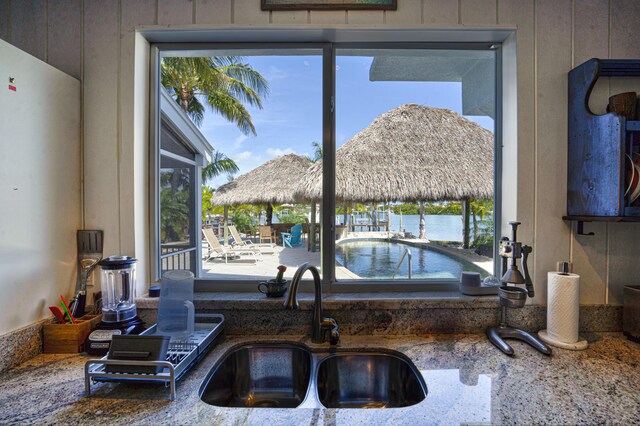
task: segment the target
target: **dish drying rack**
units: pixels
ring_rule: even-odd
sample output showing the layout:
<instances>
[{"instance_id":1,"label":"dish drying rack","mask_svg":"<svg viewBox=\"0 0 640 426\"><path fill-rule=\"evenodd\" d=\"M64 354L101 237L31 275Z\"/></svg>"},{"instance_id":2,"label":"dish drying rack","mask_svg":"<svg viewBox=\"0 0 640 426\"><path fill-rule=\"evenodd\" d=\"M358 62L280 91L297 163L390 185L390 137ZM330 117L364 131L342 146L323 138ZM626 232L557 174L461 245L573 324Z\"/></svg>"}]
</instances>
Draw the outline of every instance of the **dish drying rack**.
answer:
<instances>
[{"instance_id":1,"label":"dish drying rack","mask_svg":"<svg viewBox=\"0 0 640 426\"><path fill-rule=\"evenodd\" d=\"M213 347L213 343L223 330L224 318L223 314L198 314L194 332L185 340L170 342L165 361L116 360L110 359L106 356L100 359L88 360L85 364L85 393L88 398L91 394L91 384L98 382L131 382L162 383L170 388L170 400L175 400L176 394L175 383ZM164 367L159 373L104 372L106 365L154 367ZM154 325L139 335L154 335L158 324Z\"/></svg>"}]
</instances>

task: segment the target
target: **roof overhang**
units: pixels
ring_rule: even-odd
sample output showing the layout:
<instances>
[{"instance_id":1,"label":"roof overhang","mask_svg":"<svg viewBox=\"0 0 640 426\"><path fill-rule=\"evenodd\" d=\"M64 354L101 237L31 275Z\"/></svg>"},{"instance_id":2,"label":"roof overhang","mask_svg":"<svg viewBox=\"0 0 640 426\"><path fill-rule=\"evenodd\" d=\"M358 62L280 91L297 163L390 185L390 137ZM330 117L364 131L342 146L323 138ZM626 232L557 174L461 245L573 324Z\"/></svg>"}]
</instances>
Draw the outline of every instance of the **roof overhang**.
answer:
<instances>
[{"instance_id":1,"label":"roof overhang","mask_svg":"<svg viewBox=\"0 0 640 426\"><path fill-rule=\"evenodd\" d=\"M164 88L160 88L160 105L162 122L167 125L175 132L182 137L184 143L185 143L198 154L202 155L207 160L205 164L212 160L213 147L199 130L193 122L172 98Z\"/></svg>"}]
</instances>

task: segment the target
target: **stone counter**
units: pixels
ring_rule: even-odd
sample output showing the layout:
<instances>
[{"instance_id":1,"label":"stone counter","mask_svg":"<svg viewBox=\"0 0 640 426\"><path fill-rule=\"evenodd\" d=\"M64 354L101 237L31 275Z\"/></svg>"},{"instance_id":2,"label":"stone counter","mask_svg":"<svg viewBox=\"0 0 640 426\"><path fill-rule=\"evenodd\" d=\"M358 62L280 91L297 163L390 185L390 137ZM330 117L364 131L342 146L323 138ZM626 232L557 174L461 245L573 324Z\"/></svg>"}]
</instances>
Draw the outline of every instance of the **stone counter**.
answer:
<instances>
[{"instance_id":1,"label":"stone counter","mask_svg":"<svg viewBox=\"0 0 640 426\"><path fill-rule=\"evenodd\" d=\"M521 342L512 342L517 355L512 358L505 356L490 344L483 334L460 334L405 336L342 336L341 349L376 348L396 349L411 358L424 377L429 392L426 399L413 407L388 409L323 409L223 408L207 405L198 399L198 389L209 370L229 349L243 342L276 341L273 336L229 336L178 383L176 401L168 401L168 390L161 387L102 383L93 386L95 396L84 398L83 365L87 358L75 355L40 355L2 374L0 382L0 423L113 424L195 424L300 425L444 424L475 423L527 424L536 423L570 424L635 423L640 417L640 345L626 340L621 333L592 333L587 336L591 343L589 350L578 352L555 349L552 357L546 357ZM307 338L290 335L276 340L301 342L314 349Z\"/></svg>"}]
</instances>

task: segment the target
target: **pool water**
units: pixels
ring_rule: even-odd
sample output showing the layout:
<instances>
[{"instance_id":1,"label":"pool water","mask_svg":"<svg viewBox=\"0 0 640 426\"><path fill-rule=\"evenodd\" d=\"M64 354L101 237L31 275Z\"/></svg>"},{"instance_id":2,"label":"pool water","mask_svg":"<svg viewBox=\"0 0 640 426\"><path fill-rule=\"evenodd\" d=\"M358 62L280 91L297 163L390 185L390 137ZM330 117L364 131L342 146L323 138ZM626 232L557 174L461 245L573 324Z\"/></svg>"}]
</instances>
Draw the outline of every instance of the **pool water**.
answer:
<instances>
[{"instance_id":1,"label":"pool water","mask_svg":"<svg viewBox=\"0 0 640 426\"><path fill-rule=\"evenodd\" d=\"M396 267L405 249L409 248L412 254L412 278L431 279L459 279L462 271L479 272L483 278L488 275L486 271L469 262L446 255L427 248L411 246L402 243L385 241L360 240L356 241L347 241L336 246L336 260L345 267L362 278L381 279L392 279ZM396 279L408 279L408 260L406 256L396 275Z\"/></svg>"}]
</instances>

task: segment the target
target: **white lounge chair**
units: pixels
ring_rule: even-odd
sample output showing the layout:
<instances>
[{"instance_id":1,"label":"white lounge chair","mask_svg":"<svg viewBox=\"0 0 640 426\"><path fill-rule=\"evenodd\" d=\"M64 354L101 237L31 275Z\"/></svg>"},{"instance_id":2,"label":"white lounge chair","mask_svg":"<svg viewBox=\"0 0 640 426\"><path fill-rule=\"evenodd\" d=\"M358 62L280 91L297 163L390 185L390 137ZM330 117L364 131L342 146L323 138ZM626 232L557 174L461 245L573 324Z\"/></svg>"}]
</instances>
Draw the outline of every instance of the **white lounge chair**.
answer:
<instances>
[{"instance_id":1,"label":"white lounge chair","mask_svg":"<svg viewBox=\"0 0 640 426\"><path fill-rule=\"evenodd\" d=\"M253 250L230 248L222 246L213 232L213 230L209 228L204 228L203 233L205 238L210 247L211 251L209 257L204 261L214 260L218 258L224 258L226 264L230 260L238 260L243 254L251 257L256 265L260 254L261 253L257 253Z\"/></svg>"},{"instance_id":2,"label":"white lounge chair","mask_svg":"<svg viewBox=\"0 0 640 426\"><path fill-rule=\"evenodd\" d=\"M275 254L275 244L263 243L256 244L249 240L243 240L240 234L234 225L229 225L228 228L234 241L233 247L236 248L236 247L249 249L254 250L261 253L268 254Z\"/></svg>"}]
</instances>

